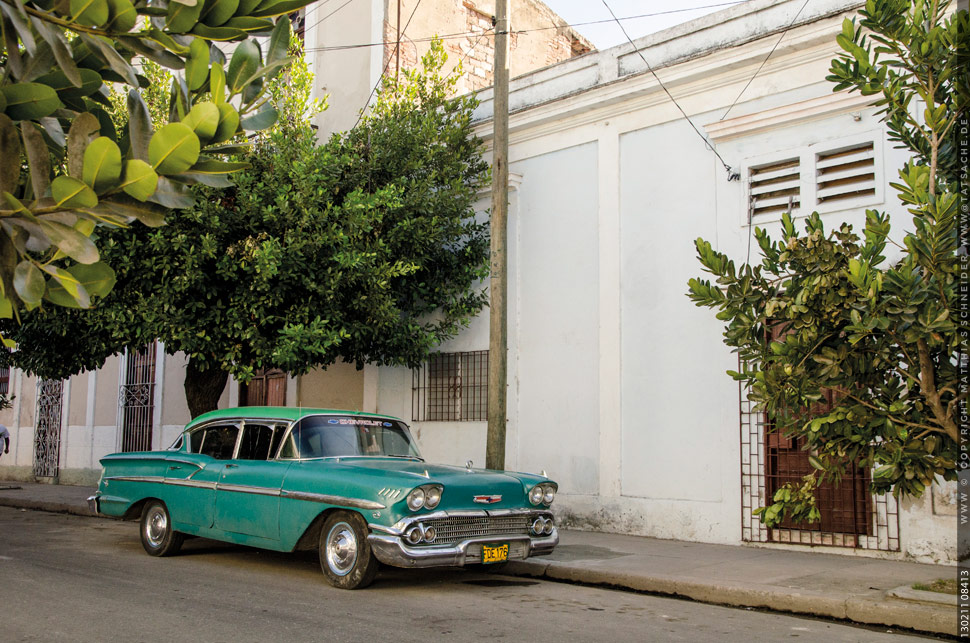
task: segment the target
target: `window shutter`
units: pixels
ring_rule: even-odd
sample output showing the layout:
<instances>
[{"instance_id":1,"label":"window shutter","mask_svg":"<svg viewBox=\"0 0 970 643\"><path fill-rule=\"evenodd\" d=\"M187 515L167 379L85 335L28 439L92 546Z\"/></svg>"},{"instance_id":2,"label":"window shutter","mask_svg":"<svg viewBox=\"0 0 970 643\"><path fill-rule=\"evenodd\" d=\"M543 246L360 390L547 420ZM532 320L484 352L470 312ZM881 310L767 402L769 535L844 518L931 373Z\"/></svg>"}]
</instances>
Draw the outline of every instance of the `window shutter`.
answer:
<instances>
[{"instance_id":1,"label":"window shutter","mask_svg":"<svg viewBox=\"0 0 970 643\"><path fill-rule=\"evenodd\" d=\"M816 162L816 174L817 200L818 204L874 195L876 186L873 142L818 154Z\"/></svg>"},{"instance_id":2,"label":"window shutter","mask_svg":"<svg viewBox=\"0 0 970 643\"><path fill-rule=\"evenodd\" d=\"M800 204L800 170L798 157L786 160L750 168L749 173L749 206L752 217L767 214L784 212L789 210L789 204L791 200L791 209L797 209Z\"/></svg>"}]
</instances>

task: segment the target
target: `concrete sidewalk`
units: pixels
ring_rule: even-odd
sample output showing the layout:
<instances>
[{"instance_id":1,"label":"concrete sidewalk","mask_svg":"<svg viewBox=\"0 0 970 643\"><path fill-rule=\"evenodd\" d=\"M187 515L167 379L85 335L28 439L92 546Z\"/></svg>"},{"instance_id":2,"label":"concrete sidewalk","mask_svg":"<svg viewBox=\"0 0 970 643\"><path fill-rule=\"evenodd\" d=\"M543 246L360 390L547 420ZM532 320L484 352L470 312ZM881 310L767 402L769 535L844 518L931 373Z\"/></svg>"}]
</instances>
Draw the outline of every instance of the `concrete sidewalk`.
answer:
<instances>
[{"instance_id":1,"label":"concrete sidewalk","mask_svg":"<svg viewBox=\"0 0 970 643\"><path fill-rule=\"evenodd\" d=\"M741 546L714 545L591 532L561 531L561 542L552 555L508 564L507 573L681 597L710 603L827 617L865 624L907 628L922 632L957 635L956 596L910 590L911 584L956 576L956 568L860 557ZM85 499L96 490L92 487L38 484L0 481L0 505L91 516Z\"/></svg>"}]
</instances>

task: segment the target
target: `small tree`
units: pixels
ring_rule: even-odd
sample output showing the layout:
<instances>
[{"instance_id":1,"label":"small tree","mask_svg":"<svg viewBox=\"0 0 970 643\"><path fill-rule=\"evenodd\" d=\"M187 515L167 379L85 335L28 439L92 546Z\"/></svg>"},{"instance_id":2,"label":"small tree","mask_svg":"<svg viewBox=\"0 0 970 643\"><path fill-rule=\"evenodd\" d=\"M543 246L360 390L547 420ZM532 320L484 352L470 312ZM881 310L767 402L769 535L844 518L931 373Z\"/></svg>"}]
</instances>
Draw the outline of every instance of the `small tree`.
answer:
<instances>
[{"instance_id":1,"label":"small tree","mask_svg":"<svg viewBox=\"0 0 970 643\"><path fill-rule=\"evenodd\" d=\"M0 318L10 318L44 303L88 307L91 295L105 295L115 282L114 272L100 258L95 242L97 225L123 226L136 219L148 225L160 226L168 209L189 207L193 202L189 183L228 183L224 175L241 167L218 159L233 148L225 146L237 133L271 126L276 116L264 98L263 83L287 64L286 51L290 30L288 19L271 20L302 7L309 0L209 0L60 0L0 0L0 13L3 41L0 53L0 231ZM168 123L154 131L142 91L154 91L150 78L137 72L137 59L149 59L178 72L172 87ZM126 87L127 127L118 130L107 112L111 84ZM237 41L229 63L213 41ZM265 61L251 34L271 35Z\"/></svg>"},{"instance_id":2,"label":"small tree","mask_svg":"<svg viewBox=\"0 0 970 643\"><path fill-rule=\"evenodd\" d=\"M297 375L342 359L350 362L417 365L439 341L453 335L485 302L479 281L487 274L488 247L487 224L477 220L472 204L487 175L479 141L471 135L470 115L475 104L472 98L446 99L451 80L440 76L445 57L440 43L435 43L419 71L407 72L402 85L386 84L373 111L356 130L320 145L303 116L310 87L305 67L295 66L282 89L268 89L282 99L278 127L260 139L244 160L252 166L234 176L236 186L223 190L201 188L197 206L172 214L165 227L106 236L102 251L118 272L119 285L92 310L52 310L31 312L15 335L21 347L12 357L20 367L52 378L96 367L119 349L159 338L170 352L182 351L190 357L184 386L192 415L216 408L229 373L245 382L257 368L280 368Z\"/></svg>"},{"instance_id":3,"label":"small tree","mask_svg":"<svg viewBox=\"0 0 970 643\"><path fill-rule=\"evenodd\" d=\"M816 473L778 490L770 504L755 511L771 527L790 516L796 520L818 520L813 491L819 479L839 479L850 462L874 470L870 488L876 493L892 492L897 497L919 497L938 477L955 480L960 438L956 419L966 399L966 387L960 385L958 367L967 326L958 309L960 271L958 219L964 203L960 188L957 122L967 114L968 96L967 74L958 52L967 52L969 22L966 10L946 16L946 1L868 0L858 24L847 19L837 41L845 53L832 62L830 77L837 91L847 89L876 97L891 139L913 155L892 185L913 216L913 230L905 235L901 258L888 266L884 255L890 229L888 214L869 209L862 239L845 223L827 234L817 212L808 217L801 237L790 215L783 216L781 242L775 242L760 228L754 232L763 257L759 265L738 265L700 238L695 245L705 270L716 277L716 286L703 279L691 279L689 296L697 305L718 309L718 319L726 321L725 342L739 353L742 369L733 373L777 430L802 439ZM822 411L817 403L827 390L836 399L833 407Z\"/></svg>"}]
</instances>

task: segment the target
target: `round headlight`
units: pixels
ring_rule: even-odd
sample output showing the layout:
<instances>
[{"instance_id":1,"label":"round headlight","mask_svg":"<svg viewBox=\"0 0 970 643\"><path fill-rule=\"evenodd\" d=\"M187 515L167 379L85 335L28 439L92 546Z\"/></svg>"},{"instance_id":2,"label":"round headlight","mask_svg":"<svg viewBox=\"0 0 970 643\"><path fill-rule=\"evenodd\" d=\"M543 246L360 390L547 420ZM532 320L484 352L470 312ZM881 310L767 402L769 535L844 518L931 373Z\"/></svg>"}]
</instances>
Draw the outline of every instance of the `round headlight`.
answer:
<instances>
[{"instance_id":1,"label":"round headlight","mask_svg":"<svg viewBox=\"0 0 970 643\"><path fill-rule=\"evenodd\" d=\"M542 532L548 535L552 534L554 527L554 521L551 519L547 519Z\"/></svg>"},{"instance_id":2,"label":"round headlight","mask_svg":"<svg viewBox=\"0 0 970 643\"><path fill-rule=\"evenodd\" d=\"M534 533L538 535L543 533L544 525L544 520L542 517L538 517L533 521L531 528Z\"/></svg>"},{"instance_id":3,"label":"round headlight","mask_svg":"<svg viewBox=\"0 0 970 643\"><path fill-rule=\"evenodd\" d=\"M556 488L551 486L545 486L542 501L544 504L549 505L553 502L556 494Z\"/></svg>"},{"instance_id":4,"label":"round headlight","mask_svg":"<svg viewBox=\"0 0 970 643\"><path fill-rule=\"evenodd\" d=\"M436 529L432 526L430 526L424 529L424 540L429 543L433 542L436 537Z\"/></svg>"},{"instance_id":5,"label":"round headlight","mask_svg":"<svg viewBox=\"0 0 970 643\"><path fill-rule=\"evenodd\" d=\"M541 486L537 485L530 490L529 494L529 498L530 502L534 505L539 505L542 501L544 495L544 491Z\"/></svg>"},{"instance_id":6,"label":"round headlight","mask_svg":"<svg viewBox=\"0 0 970 643\"><path fill-rule=\"evenodd\" d=\"M422 532L419 526L415 525L408 529L405 536L407 540L410 544L417 544L422 540L423 536Z\"/></svg>"},{"instance_id":7,"label":"round headlight","mask_svg":"<svg viewBox=\"0 0 970 643\"><path fill-rule=\"evenodd\" d=\"M427 488L425 497L424 506L430 509L434 509L440 502L442 494L442 487L433 486L428 488Z\"/></svg>"},{"instance_id":8,"label":"round headlight","mask_svg":"<svg viewBox=\"0 0 970 643\"><path fill-rule=\"evenodd\" d=\"M421 488L417 488L410 492L407 498L407 505L413 512L418 510L424 505L426 498L425 490Z\"/></svg>"}]
</instances>

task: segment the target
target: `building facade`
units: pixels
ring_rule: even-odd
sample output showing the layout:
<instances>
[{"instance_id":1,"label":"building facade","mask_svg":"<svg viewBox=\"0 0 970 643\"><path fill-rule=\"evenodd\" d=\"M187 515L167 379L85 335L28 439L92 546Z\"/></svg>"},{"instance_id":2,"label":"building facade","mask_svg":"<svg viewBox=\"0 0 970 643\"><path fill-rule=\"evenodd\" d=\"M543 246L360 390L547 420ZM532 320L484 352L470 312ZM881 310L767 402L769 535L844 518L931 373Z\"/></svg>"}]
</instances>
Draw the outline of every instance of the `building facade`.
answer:
<instances>
[{"instance_id":1,"label":"building facade","mask_svg":"<svg viewBox=\"0 0 970 643\"><path fill-rule=\"evenodd\" d=\"M890 211L898 238L910 219L887 186L907 156L893 147L868 100L853 94L835 94L825 80L843 18L853 16L862 3L850 0L754 0L606 51L587 54L516 78L510 96L509 317L507 469L546 472L560 483L557 517L564 526L705 542L794 548L948 563L956 562L955 487L935 486L921 500L901 502L868 495L866 470L822 498L823 523L815 528L764 529L751 514L777 486L798 473L803 464L798 446L766 433L764 420L725 371L737 368L737 358L721 342L722 323L686 298L687 280L702 274L692 243L699 236L737 260L747 257L755 225L777 234L781 212L791 207L798 221L818 210L830 227L847 220L860 230L866 207ZM286 404L343 406L395 415L409 421L427 459L447 463L484 462L488 315L483 314L420 369L339 366L298 379L284 378ZM60 418L62 472L91 470L99 456L120 446L126 418L115 392L128 385L130 354L63 384L61 409L50 410L45 384L13 372L14 408L0 415L13 434L14 462L0 465L27 474L43 426ZM156 351L152 447L163 447L188 417L180 390L183 360ZM476 116L482 138L491 136L491 90L485 89ZM239 403L239 387L230 383L222 402Z\"/></svg>"}]
</instances>

